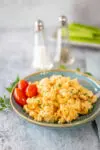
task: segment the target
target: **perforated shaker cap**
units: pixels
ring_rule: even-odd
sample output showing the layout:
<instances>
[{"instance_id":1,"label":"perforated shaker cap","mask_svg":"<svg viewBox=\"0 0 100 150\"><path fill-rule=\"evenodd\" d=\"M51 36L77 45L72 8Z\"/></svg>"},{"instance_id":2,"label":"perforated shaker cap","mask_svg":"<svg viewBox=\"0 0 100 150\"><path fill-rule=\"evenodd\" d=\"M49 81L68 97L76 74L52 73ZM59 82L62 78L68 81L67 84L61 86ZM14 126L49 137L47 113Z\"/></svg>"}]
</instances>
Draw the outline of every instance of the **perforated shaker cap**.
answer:
<instances>
[{"instance_id":1,"label":"perforated shaker cap","mask_svg":"<svg viewBox=\"0 0 100 150\"><path fill-rule=\"evenodd\" d=\"M64 16L60 16L59 19L59 26L66 26L67 24L67 17L63 15Z\"/></svg>"},{"instance_id":2,"label":"perforated shaker cap","mask_svg":"<svg viewBox=\"0 0 100 150\"><path fill-rule=\"evenodd\" d=\"M36 32L41 31L44 29L44 24L42 20L38 19L35 23L34 27L34 31L38 31Z\"/></svg>"}]
</instances>

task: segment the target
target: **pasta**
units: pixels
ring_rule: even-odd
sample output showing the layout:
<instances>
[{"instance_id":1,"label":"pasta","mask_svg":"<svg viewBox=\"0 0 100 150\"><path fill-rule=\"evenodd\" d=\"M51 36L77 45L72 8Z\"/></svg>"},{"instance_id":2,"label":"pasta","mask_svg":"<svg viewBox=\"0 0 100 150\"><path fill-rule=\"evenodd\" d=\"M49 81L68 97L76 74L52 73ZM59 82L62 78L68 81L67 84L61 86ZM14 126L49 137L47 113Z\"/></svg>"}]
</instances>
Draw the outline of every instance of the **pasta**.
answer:
<instances>
[{"instance_id":1,"label":"pasta","mask_svg":"<svg viewBox=\"0 0 100 150\"><path fill-rule=\"evenodd\" d=\"M88 114L89 110L92 109L93 105L97 100L96 94L95 96L93 93L93 92L80 85L77 79L70 79L70 77L58 76L56 75L55 77L54 75L49 78L43 78L42 80L34 82L37 86L38 90L38 95L34 97L30 98L27 99L27 103L28 104L24 105L24 109L34 120L39 121L43 121L53 123L55 122L63 124L62 123L70 122L78 118L80 116L78 115L83 115Z\"/></svg>"}]
</instances>

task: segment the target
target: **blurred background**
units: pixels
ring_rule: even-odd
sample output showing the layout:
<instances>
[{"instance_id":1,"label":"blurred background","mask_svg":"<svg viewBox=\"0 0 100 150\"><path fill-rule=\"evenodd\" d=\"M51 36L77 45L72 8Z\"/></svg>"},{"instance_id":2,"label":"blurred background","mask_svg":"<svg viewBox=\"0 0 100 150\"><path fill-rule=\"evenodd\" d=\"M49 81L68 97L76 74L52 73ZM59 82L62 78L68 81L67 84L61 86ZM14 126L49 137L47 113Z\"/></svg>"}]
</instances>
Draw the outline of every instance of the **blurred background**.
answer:
<instances>
[{"instance_id":1,"label":"blurred background","mask_svg":"<svg viewBox=\"0 0 100 150\"><path fill-rule=\"evenodd\" d=\"M57 22L58 15L59 16L63 14L67 16L69 20L70 21L74 21L79 22L85 24L98 25L96 26L100 25L100 16L99 18L100 10L100 0L0 0L0 28L31 28L33 25L34 21L38 18L43 19L46 24L46 26L54 26Z\"/></svg>"},{"instance_id":2,"label":"blurred background","mask_svg":"<svg viewBox=\"0 0 100 150\"><path fill-rule=\"evenodd\" d=\"M69 23L75 21L73 22L84 24L96 26L100 27L100 16L99 18L100 10L100 0L0 0L0 66L3 70L7 70L7 68L11 68L8 70L10 78L11 78L11 71L15 76L19 71L17 70L22 70L23 66L29 68L30 65L32 61L32 56L31 54L33 50L34 42L33 38L34 36L33 32L34 22L38 19L39 19L43 20L46 28L49 28L46 30L50 31L51 37L54 33L54 28L58 26L58 17L62 15L63 15L67 16ZM72 48L74 56L78 58L80 62L77 62L79 68L84 68L88 71L92 73L98 78L100 78L99 76L99 72L98 67L99 69L100 55L100 51L95 49L95 45L93 48L91 45L89 50L88 47L88 40L86 38L87 46L84 47L84 51L81 47L76 47ZM54 57L53 52L55 51L55 47L52 43L49 51L53 51L52 54ZM100 48L100 28L99 31L99 41L97 46L99 50ZM5 53L11 54L11 56L6 58ZM25 63L21 67L19 59L20 60ZM88 30L86 27L86 31L85 36L88 31ZM30 72L26 70L25 69L25 73ZM14 68L15 68L14 71L10 70ZM82 32L84 35L84 28ZM91 67L91 63L92 65L93 63L92 68ZM90 44L92 44L93 40ZM75 35L76 36L77 32ZM6 45L5 43L6 40Z\"/></svg>"}]
</instances>

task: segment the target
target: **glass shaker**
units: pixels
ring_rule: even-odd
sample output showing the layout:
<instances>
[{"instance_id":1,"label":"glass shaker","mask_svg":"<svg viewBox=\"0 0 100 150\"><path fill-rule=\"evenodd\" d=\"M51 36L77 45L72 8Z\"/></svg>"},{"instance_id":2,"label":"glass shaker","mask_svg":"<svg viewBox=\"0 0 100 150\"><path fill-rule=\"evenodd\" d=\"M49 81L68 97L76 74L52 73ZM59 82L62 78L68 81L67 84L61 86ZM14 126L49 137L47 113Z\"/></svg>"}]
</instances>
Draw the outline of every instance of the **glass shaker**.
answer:
<instances>
[{"instance_id":1,"label":"glass shaker","mask_svg":"<svg viewBox=\"0 0 100 150\"><path fill-rule=\"evenodd\" d=\"M57 47L56 51L55 62L56 66L61 65L71 65L74 61L74 57L71 56L71 52L69 42L68 26L67 19L65 16L60 16L59 19L59 25L57 29L57 31L56 40L57 44L56 49Z\"/></svg>"},{"instance_id":2,"label":"glass shaker","mask_svg":"<svg viewBox=\"0 0 100 150\"><path fill-rule=\"evenodd\" d=\"M45 36L44 29L44 25L42 20L38 20L35 22L34 33L34 47L33 54L33 58L32 67L33 65L34 69L39 70L47 70L52 68L53 66L50 56L48 53L47 48Z\"/></svg>"}]
</instances>

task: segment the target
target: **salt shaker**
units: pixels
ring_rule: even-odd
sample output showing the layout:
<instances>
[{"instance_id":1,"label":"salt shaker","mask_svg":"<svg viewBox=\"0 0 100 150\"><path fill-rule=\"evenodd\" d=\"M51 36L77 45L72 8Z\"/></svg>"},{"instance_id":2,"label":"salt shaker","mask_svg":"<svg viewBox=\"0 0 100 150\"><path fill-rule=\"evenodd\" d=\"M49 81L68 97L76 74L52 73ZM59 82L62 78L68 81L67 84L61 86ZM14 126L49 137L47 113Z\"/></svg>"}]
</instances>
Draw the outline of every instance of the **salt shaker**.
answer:
<instances>
[{"instance_id":1,"label":"salt shaker","mask_svg":"<svg viewBox=\"0 0 100 150\"><path fill-rule=\"evenodd\" d=\"M71 51L70 49L69 40L68 27L67 18L64 16L60 16L59 19L59 25L57 29L57 41L56 41L57 43L56 50L55 63L59 65L69 65L73 63L74 61L74 57L72 57L70 51Z\"/></svg>"},{"instance_id":2,"label":"salt shaker","mask_svg":"<svg viewBox=\"0 0 100 150\"><path fill-rule=\"evenodd\" d=\"M40 70L47 70L52 68L53 66L50 56L48 53L47 49L45 36L44 29L44 25L42 20L38 20L35 22L34 33L34 45L33 56L33 60L32 64L35 69Z\"/></svg>"}]
</instances>

